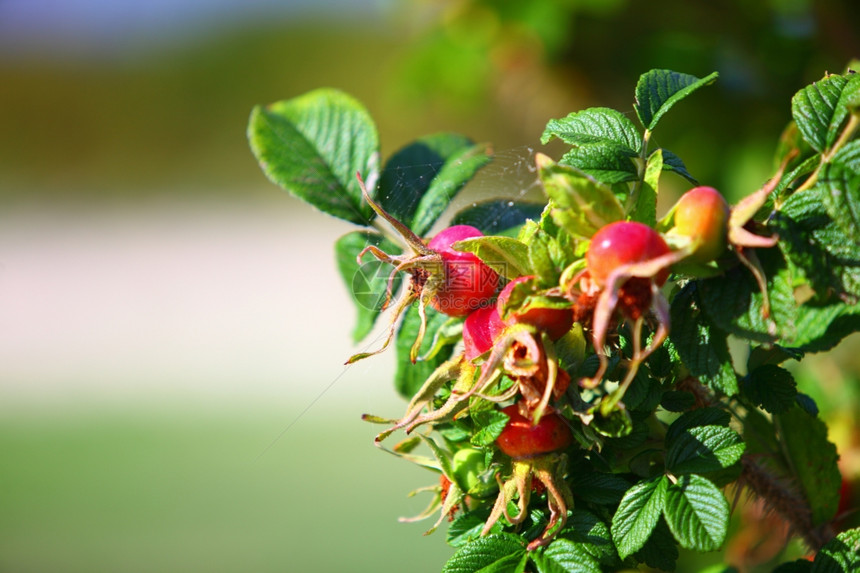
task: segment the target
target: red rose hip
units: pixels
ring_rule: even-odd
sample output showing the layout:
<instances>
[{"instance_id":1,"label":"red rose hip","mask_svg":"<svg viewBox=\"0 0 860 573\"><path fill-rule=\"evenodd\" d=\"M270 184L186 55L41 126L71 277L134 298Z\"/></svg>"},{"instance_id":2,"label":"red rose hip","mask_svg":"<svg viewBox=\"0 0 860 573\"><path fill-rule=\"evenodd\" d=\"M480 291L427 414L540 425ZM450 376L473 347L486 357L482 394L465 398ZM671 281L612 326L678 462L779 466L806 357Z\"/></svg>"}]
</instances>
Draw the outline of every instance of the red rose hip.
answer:
<instances>
[{"instance_id":1,"label":"red rose hip","mask_svg":"<svg viewBox=\"0 0 860 573\"><path fill-rule=\"evenodd\" d=\"M456 242L467 239L484 236L479 229L465 225L456 225L445 229L432 238L428 244L429 248L441 256L444 274L444 278L431 301L431 305L437 310L450 316L465 316L484 305L493 297L498 285L498 274L482 262L475 254L457 251L451 247Z\"/></svg>"},{"instance_id":2,"label":"red rose hip","mask_svg":"<svg viewBox=\"0 0 860 573\"><path fill-rule=\"evenodd\" d=\"M721 194L715 189L711 187L699 186L688 191L679 199L674 211L674 226L670 233L690 238L693 246L692 259L698 262L705 263L715 259L726 250L730 210L729 206Z\"/></svg>"},{"instance_id":3,"label":"red rose hip","mask_svg":"<svg viewBox=\"0 0 860 573\"><path fill-rule=\"evenodd\" d=\"M571 444L573 440L571 430L562 417L554 413L547 413L542 416L538 424L534 425L530 419L520 415L519 405L515 404L501 410L509 417L508 423L496 441L500 450L515 460L533 457L557 451L565 448Z\"/></svg>"},{"instance_id":4,"label":"red rose hip","mask_svg":"<svg viewBox=\"0 0 860 573\"><path fill-rule=\"evenodd\" d=\"M509 313L509 318L504 322L509 325L518 324L528 324L541 331L547 332L551 339L557 340L567 333L573 325L573 307L563 308L544 308L534 307L523 311L519 310ZM534 279L534 276L523 276L515 279L508 283L499 294L497 305L499 316L502 313L510 298L512 292L516 286Z\"/></svg>"},{"instance_id":5,"label":"red rose hip","mask_svg":"<svg viewBox=\"0 0 860 573\"><path fill-rule=\"evenodd\" d=\"M505 326L500 317L495 305L490 305L471 312L466 319L463 326L463 339L465 350L465 360L470 361L490 350L497 336L501 333Z\"/></svg>"},{"instance_id":6,"label":"red rose hip","mask_svg":"<svg viewBox=\"0 0 860 573\"><path fill-rule=\"evenodd\" d=\"M601 286L605 285L609 276L614 270L623 265L645 262L669 253L670 249L661 236L652 228L642 223L629 221L619 221L604 226L593 236L585 258L589 273L593 281ZM662 287L669 275L669 268L663 268L654 278L657 285Z\"/></svg>"}]
</instances>

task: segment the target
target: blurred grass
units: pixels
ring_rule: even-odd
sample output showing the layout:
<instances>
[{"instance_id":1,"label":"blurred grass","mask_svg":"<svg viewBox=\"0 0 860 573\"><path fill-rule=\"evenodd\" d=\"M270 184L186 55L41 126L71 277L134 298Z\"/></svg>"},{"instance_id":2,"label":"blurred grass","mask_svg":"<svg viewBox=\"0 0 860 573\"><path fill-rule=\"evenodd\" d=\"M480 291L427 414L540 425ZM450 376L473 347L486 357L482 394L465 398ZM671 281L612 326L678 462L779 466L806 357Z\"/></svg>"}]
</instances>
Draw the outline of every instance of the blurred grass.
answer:
<instances>
[{"instance_id":1,"label":"blurred grass","mask_svg":"<svg viewBox=\"0 0 860 573\"><path fill-rule=\"evenodd\" d=\"M420 535L431 523L398 524L397 516L417 514L430 499L427 493L409 501L405 496L412 488L433 483L435 475L396 459L372 447L374 428L354 418L331 418L331 423L303 419L278 439L288 422L281 411L258 409L241 411L226 408L189 413L172 406L161 409L66 413L47 417L6 415L0 421L0 457L5 463L0 478L0 570L21 573L236 571L312 571L316 572L437 571L453 550L444 544L444 530L428 538Z\"/></svg>"}]
</instances>

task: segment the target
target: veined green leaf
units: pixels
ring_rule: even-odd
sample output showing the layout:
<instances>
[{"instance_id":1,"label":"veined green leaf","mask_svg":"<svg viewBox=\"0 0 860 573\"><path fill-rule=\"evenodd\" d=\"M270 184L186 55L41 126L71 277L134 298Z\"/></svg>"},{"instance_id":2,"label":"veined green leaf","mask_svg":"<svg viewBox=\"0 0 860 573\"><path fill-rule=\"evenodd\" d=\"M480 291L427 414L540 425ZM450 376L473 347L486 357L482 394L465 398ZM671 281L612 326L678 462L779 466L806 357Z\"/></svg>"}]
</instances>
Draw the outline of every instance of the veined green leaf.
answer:
<instances>
[{"instance_id":1,"label":"veined green leaf","mask_svg":"<svg viewBox=\"0 0 860 573\"><path fill-rule=\"evenodd\" d=\"M489 445L494 443L506 426L509 419L509 417L501 411L496 409L486 409L471 412L472 419L477 427L477 431L473 436L471 440L472 445L480 447Z\"/></svg>"},{"instance_id":2,"label":"veined green leaf","mask_svg":"<svg viewBox=\"0 0 860 573\"><path fill-rule=\"evenodd\" d=\"M726 333L713 326L701 310L697 290L697 283L688 283L675 297L671 305L671 315L672 327L670 338L685 366L689 369L691 374L698 377L712 388L730 396L738 392L737 378L728 348Z\"/></svg>"},{"instance_id":3,"label":"veined green leaf","mask_svg":"<svg viewBox=\"0 0 860 573\"><path fill-rule=\"evenodd\" d=\"M527 556L526 548L521 539L515 535L503 533L499 533L480 538L459 548L449 560L443 569L441 573L510 573L517 570L517 566L521 564Z\"/></svg>"},{"instance_id":4,"label":"veined green leaf","mask_svg":"<svg viewBox=\"0 0 860 573\"><path fill-rule=\"evenodd\" d=\"M728 428L720 426L709 425L689 428L667 444L666 463L667 469L676 475L691 473L705 473L727 468L736 463L744 452L745 445L740 435Z\"/></svg>"},{"instance_id":5,"label":"veined green leaf","mask_svg":"<svg viewBox=\"0 0 860 573\"><path fill-rule=\"evenodd\" d=\"M665 438L666 443L670 443L674 441L687 431L692 428L704 426L715 426L728 427L731 420L730 414L725 410L714 407L706 407L687 412L678 417L668 428Z\"/></svg>"},{"instance_id":6,"label":"veined green leaf","mask_svg":"<svg viewBox=\"0 0 860 573\"><path fill-rule=\"evenodd\" d=\"M637 155L641 149L642 143L642 137L634 125L625 115L618 111L610 108L596 107L572 113L565 118L549 121L541 139L542 144L547 144L554 136L573 146L611 145L626 151L633 156Z\"/></svg>"},{"instance_id":7,"label":"veined green leaf","mask_svg":"<svg viewBox=\"0 0 860 573\"><path fill-rule=\"evenodd\" d=\"M840 533L820 550L816 556L811 569L811 573L839 573L852 572L860 570L860 528L854 528Z\"/></svg>"},{"instance_id":8,"label":"veined green leaf","mask_svg":"<svg viewBox=\"0 0 860 573\"><path fill-rule=\"evenodd\" d=\"M764 297L752 273L745 266L739 265L718 276L699 281L699 300L710 321L724 331L746 339L767 343L779 340L785 345L790 346L797 334L797 304L794 294L793 276L777 249L759 249L757 255L766 273L766 284L771 314L764 314Z\"/></svg>"},{"instance_id":9,"label":"veined green leaf","mask_svg":"<svg viewBox=\"0 0 860 573\"><path fill-rule=\"evenodd\" d=\"M696 474L681 476L677 483L670 485L667 490L665 504L663 512L668 525L679 544L684 548L700 551L713 551L720 548L726 536L729 518L729 506L721 491L710 481Z\"/></svg>"},{"instance_id":10,"label":"veined green leaf","mask_svg":"<svg viewBox=\"0 0 860 573\"><path fill-rule=\"evenodd\" d=\"M665 504L668 479L662 475L655 478L638 483L629 489L622 499L618 508L612 520L611 530L613 539L618 550L619 556L623 559L640 549L648 539L657 523Z\"/></svg>"},{"instance_id":11,"label":"veined green leaf","mask_svg":"<svg viewBox=\"0 0 860 573\"><path fill-rule=\"evenodd\" d=\"M656 226L656 209L659 179L664 167L662 149L657 149L648 157L642 182L635 197L635 203L630 211L630 216L631 220L637 221L652 227Z\"/></svg>"},{"instance_id":12,"label":"veined green leaf","mask_svg":"<svg viewBox=\"0 0 860 573\"><path fill-rule=\"evenodd\" d=\"M477 228L486 235L499 235L519 228L528 220L539 221L544 208L542 204L500 199L476 203L460 211L454 215L451 221L451 225L469 225Z\"/></svg>"},{"instance_id":13,"label":"veined green leaf","mask_svg":"<svg viewBox=\"0 0 860 573\"><path fill-rule=\"evenodd\" d=\"M607 567L613 567L619 565L619 558L611 537L609 526L596 515L588 511L577 508L572 513L568 519L566 527L558 534L558 539L563 539L574 543L600 564Z\"/></svg>"},{"instance_id":14,"label":"veined green leaf","mask_svg":"<svg viewBox=\"0 0 860 573\"><path fill-rule=\"evenodd\" d=\"M837 465L838 455L835 447L827 438L827 426L823 421L806 413L798 408L793 408L777 416L778 427L784 451L809 503L812 512L813 524L819 525L832 518L838 508L841 474Z\"/></svg>"},{"instance_id":15,"label":"veined green leaf","mask_svg":"<svg viewBox=\"0 0 860 573\"><path fill-rule=\"evenodd\" d=\"M368 225L376 214L363 200L355 173L360 172L367 181L373 182L378 174L379 141L375 125L365 108L352 97L334 89L319 89L293 99L280 101L264 107L256 106L251 113L247 134L252 151L269 179L302 200L331 215L361 225Z\"/></svg>"},{"instance_id":16,"label":"veined green leaf","mask_svg":"<svg viewBox=\"0 0 860 573\"><path fill-rule=\"evenodd\" d=\"M489 163L491 159L489 146L478 144L464 150L457 154L450 157L430 183L429 187L421 198L412 220L412 229L417 234L422 235L428 232L432 226L447 208L451 201L482 167Z\"/></svg>"},{"instance_id":17,"label":"veined green leaf","mask_svg":"<svg viewBox=\"0 0 860 573\"><path fill-rule=\"evenodd\" d=\"M555 206L552 213L553 221L573 235L589 239L599 229L607 224L624 218L624 209L609 187L599 183L570 167L557 164L544 155L537 155L537 162L540 179L547 194Z\"/></svg>"},{"instance_id":18,"label":"veined green leaf","mask_svg":"<svg viewBox=\"0 0 860 573\"><path fill-rule=\"evenodd\" d=\"M698 185L698 181L689 173L682 159L678 155L666 149L662 149L663 161L663 166L665 170L674 172L686 179L694 185Z\"/></svg>"},{"instance_id":19,"label":"veined green leaf","mask_svg":"<svg viewBox=\"0 0 860 573\"><path fill-rule=\"evenodd\" d=\"M631 484L626 480L615 474L596 472L579 472L572 476L574 495L588 502L603 505L618 504Z\"/></svg>"},{"instance_id":20,"label":"veined green leaf","mask_svg":"<svg viewBox=\"0 0 860 573\"><path fill-rule=\"evenodd\" d=\"M794 269L809 282L819 303L840 298L844 294L860 295L860 244L854 235L847 234L832 220L825 207L824 186L818 185L810 189L791 195L774 214L770 224L780 236L779 246ZM802 329L797 336L803 337Z\"/></svg>"},{"instance_id":21,"label":"veined green leaf","mask_svg":"<svg viewBox=\"0 0 860 573\"><path fill-rule=\"evenodd\" d=\"M421 236L427 229L418 230L414 226L415 218L421 202L431 189L435 180L449 164L457 162L460 155L476 146L469 138L461 135L448 133L438 133L421 138L407 145L396 152L386 161L379 179L379 204L390 214ZM454 188L455 193L460 189Z\"/></svg>"},{"instance_id":22,"label":"veined green leaf","mask_svg":"<svg viewBox=\"0 0 860 573\"><path fill-rule=\"evenodd\" d=\"M528 247L520 241L509 237L497 236L483 236L456 242L453 246L456 250L473 253L484 263L505 278L512 279L528 274L529 270Z\"/></svg>"},{"instance_id":23,"label":"veined green leaf","mask_svg":"<svg viewBox=\"0 0 860 573\"><path fill-rule=\"evenodd\" d=\"M560 260L560 254L556 239L538 227L527 240L530 268L542 283L546 285L557 285L562 271L566 265L566 260Z\"/></svg>"},{"instance_id":24,"label":"veined green leaf","mask_svg":"<svg viewBox=\"0 0 860 573\"><path fill-rule=\"evenodd\" d=\"M797 394L797 385L790 372L776 365L767 364L755 368L747 377L742 387L745 395L755 404L770 413L775 414L783 413L794 405Z\"/></svg>"},{"instance_id":25,"label":"veined green leaf","mask_svg":"<svg viewBox=\"0 0 860 573\"><path fill-rule=\"evenodd\" d=\"M569 151L560 159L559 164L573 167L590 176L597 181L606 185L611 185L638 180L638 172L637 167L632 160L633 156L615 146L603 144L596 144L579 147L575 147Z\"/></svg>"},{"instance_id":26,"label":"veined green leaf","mask_svg":"<svg viewBox=\"0 0 860 573\"><path fill-rule=\"evenodd\" d=\"M476 510L458 515L448 527L446 538L447 543L453 547L458 548L463 546L480 538L487 519L489 515L489 510L483 511ZM490 533L495 534L500 533L502 529L501 523L497 522L492 527Z\"/></svg>"},{"instance_id":27,"label":"veined green leaf","mask_svg":"<svg viewBox=\"0 0 860 573\"><path fill-rule=\"evenodd\" d=\"M678 545L674 538L672 533L666 524L665 520L661 517L658 521L650 537L643 547L633 555L634 559L647 565L652 568L659 569L665 571L675 571L676 567L676 562L679 557Z\"/></svg>"},{"instance_id":28,"label":"veined green leaf","mask_svg":"<svg viewBox=\"0 0 860 573\"><path fill-rule=\"evenodd\" d=\"M854 105L860 94L860 75L829 75L797 92L792 99L792 116L804 138L815 150L822 152L830 148L839 136L843 125L849 113L849 107Z\"/></svg>"},{"instance_id":29,"label":"veined green leaf","mask_svg":"<svg viewBox=\"0 0 860 573\"><path fill-rule=\"evenodd\" d=\"M365 262L359 264L356 257L366 246L373 245L388 253L397 254L399 248L376 233L359 231L355 231L341 237L335 244L335 250L339 272L348 288L357 311L357 321L353 333L353 342L359 342L370 332L385 302L389 276L394 267L369 256ZM392 295L396 295L402 278L397 275L392 286Z\"/></svg>"},{"instance_id":30,"label":"veined green leaf","mask_svg":"<svg viewBox=\"0 0 860 573\"><path fill-rule=\"evenodd\" d=\"M535 565L538 573L601 573L602 569L599 562L586 551L583 545L562 538L554 540L545 550L532 554L531 558Z\"/></svg>"},{"instance_id":31,"label":"veined green leaf","mask_svg":"<svg viewBox=\"0 0 860 573\"><path fill-rule=\"evenodd\" d=\"M819 177L819 185L823 186L824 191L821 195L828 213L841 231L856 242L860 243L860 140L856 140L847 144L834 155L830 162L823 165Z\"/></svg>"},{"instance_id":32,"label":"veined green leaf","mask_svg":"<svg viewBox=\"0 0 860 573\"><path fill-rule=\"evenodd\" d=\"M634 108L641 122L649 131L653 131L659 120L672 106L700 88L715 82L719 74L715 72L701 79L691 75L663 69L656 69L643 74L638 81L635 92L635 100Z\"/></svg>"}]
</instances>

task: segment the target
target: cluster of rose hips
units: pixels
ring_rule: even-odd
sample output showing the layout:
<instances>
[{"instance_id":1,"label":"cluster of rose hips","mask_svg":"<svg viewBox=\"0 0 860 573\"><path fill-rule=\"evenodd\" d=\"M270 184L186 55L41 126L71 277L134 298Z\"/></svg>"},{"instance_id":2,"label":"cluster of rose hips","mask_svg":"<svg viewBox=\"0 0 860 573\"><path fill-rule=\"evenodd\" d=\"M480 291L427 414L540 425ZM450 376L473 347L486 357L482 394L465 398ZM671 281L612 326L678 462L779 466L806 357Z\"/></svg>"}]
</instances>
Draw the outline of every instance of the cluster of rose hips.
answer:
<instances>
[{"instance_id":1,"label":"cluster of rose hips","mask_svg":"<svg viewBox=\"0 0 860 573\"><path fill-rule=\"evenodd\" d=\"M565 478L567 464L564 452L573 445L575 424L588 424L588 419L563 410L571 393L600 388L612 355L621 356L617 329L626 322L631 332L623 379L613 390L604 392L595 407L605 414L623 406L622 398L641 364L666 338L670 329L669 304L662 289L672 272L694 274L733 253L755 273L761 272L749 247L771 246L774 240L750 233L749 222L770 191L767 187L731 209L717 190L698 186L682 196L657 229L635 221L612 221L593 234L583 257L557 285L543 285L536 276L513 276L498 293L502 278L473 253L456 250L457 242L484 236L477 228L463 225L448 227L425 243L365 196L374 209L394 226L407 243L407 253L395 257L372 247L365 251L394 266L392 277L403 270L412 281L392 320L390 340L398 314L417 301L423 319L428 306L451 317L462 317L462 351L439 367L411 401L405 414L377 437L378 443L400 428L410 432L423 425L433 428L468 417L473 409L493 407L508 419L495 441L494 464L472 447L459 450L442 481L442 516L452 513L460 503L481 504L471 494L477 473L490 474L498 486L497 496L483 530L484 535L503 517L513 526L524 522L532 491L544 492L550 515L544 532L529 544L529 550L546 544L563 528L574 499ZM583 339L586 332L600 364L592 376L579 376L562 368L555 345L573 332ZM424 329L423 325L411 357L415 360ZM467 460L470 470L464 473L459 461ZM646 330L653 333L646 345Z\"/></svg>"}]
</instances>

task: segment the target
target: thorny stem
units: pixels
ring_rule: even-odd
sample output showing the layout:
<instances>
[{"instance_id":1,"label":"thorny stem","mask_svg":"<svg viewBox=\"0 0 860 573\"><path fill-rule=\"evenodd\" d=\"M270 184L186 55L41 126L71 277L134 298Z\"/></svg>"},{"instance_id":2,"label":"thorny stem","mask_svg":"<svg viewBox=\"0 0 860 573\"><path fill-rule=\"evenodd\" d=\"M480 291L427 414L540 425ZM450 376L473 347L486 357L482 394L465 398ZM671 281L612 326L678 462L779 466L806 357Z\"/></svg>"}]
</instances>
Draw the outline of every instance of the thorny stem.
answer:
<instances>
[{"instance_id":1,"label":"thorny stem","mask_svg":"<svg viewBox=\"0 0 860 573\"><path fill-rule=\"evenodd\" d=\"M767 508L779 514L789 525L795 534L801 537L811 550L816 552L836 535L830 523L814 526L812 519L812 512L807 499L797 489L796 485L786 478L777 474L768 468L761 454L744 453L741 458L742 472L736 484L740 487L745 487L756 496L763 501ZM716 405L718 400L697 380L688 378L689 385L697 387L711 396L705 405ZM743 418L729 406L729 410L735 418L743 422Z\"/></svg>"},{"instance_id":2,"label":"thorny stem","mask_svg":"<svg viewBox=\"0 0 860 573\"><path fill-rule=\"evenodd\" d=\"M766 506L780 515L790 526L793 531L802 538L809 548L816 552L836 535L829 522L815 527L812 520L812 513L807 500L792 487L792 485L770 471L754 456L750 454L744 454L741 459L742 472L738 481L763 500Z\"/></svg>"}]
</instances>

